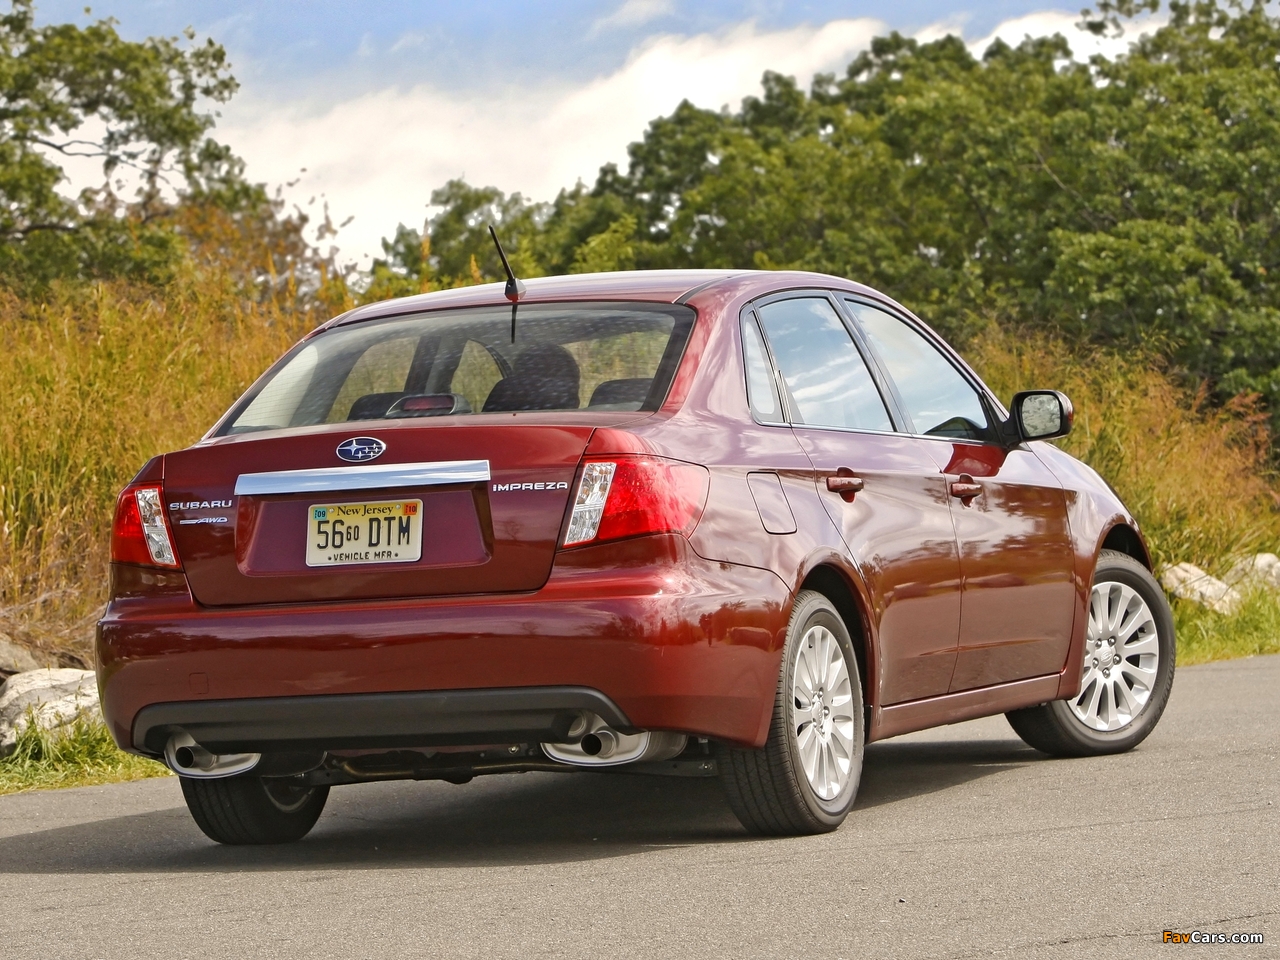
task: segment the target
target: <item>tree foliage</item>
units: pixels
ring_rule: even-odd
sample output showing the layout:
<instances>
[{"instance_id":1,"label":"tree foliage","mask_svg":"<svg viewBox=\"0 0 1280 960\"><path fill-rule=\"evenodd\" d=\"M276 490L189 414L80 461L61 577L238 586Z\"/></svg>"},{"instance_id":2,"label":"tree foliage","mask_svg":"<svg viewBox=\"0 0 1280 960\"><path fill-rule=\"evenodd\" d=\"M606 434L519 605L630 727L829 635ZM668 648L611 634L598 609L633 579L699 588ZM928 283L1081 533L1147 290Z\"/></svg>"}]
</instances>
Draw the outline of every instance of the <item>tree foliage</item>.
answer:
<instances>
[{"instance_id":1,"label":"tree foliage","mask_svg":"<svg viewBox=\"0 0 1280 960\"><path fill-rule=\"evenodd\" d=\"M683 103L631 146L629 168L603 167L594 186L564 190L554 203L533 208L521 201L510 231L538 272L645 267L799 268L832 273L870 283L895 295L953 338L963 340L995 319L1099 344L1154 344L1223 397L1254 390L1280 408L1280 21L1262 5L1208 2L1170 3L1168 24L1115 59L1071 60L1066 37L1028 39L1016 47L997 41L978 58L955 36L923 44L895 33L875 40L840 76L819 76L807 94L790 78L766 73L762 96L747 98L737 112L714 112ZM436 200L447 208L429 224L430 243L473 252L486 277L497 277L479 228L455 226L509 203L498 190L477 191L455 182ZM1114 0L1085 13L1082 28L1115 35L1135 13L1157 9L1154 0Z\"/></svg>"},{"instance_id":2,"label":"tree foliage","mask_svg":"<svg viewBox=\"0 0 1280 960\"><path fill-rule=\"evenodd\" d=\"M234 156L206 136L214 117L198 108L201 101L223 102L237 90L220 45L154 37L139 43L122 40L109 19L82 28L68 23L36 27L32 0L12 0L9 12L0 17L0 279L29 288L60 277L120 275L162 279L181 250L181 239L170 223L153 222L171 205L164 200L167 186L199 201L245 202L247 189ZM101 160L105 185L71 200L58 190L64 178L61 162L73 156ZM126 203L117 197L110 182L127 168L138 172L140 194Z\"/></svg>"},{"instance_id":3,"label":"tree foliage","mask_svg":"<svg viewBox=\"0 0 1280 960\"><path fill-rule=\"evenodd\" d=\"M443 209L418 231L399 224L394 239L381 241L385 257L374 260L370 270L370 282L364 294L366 299L412 294L433 289L478 283L505 275L488 230L488 224L496 225L514 270L527 276L543 272L538 262L530 253L530 238L536 234L542 219L541 206L529 203L518 193L507 196L495 187L475 188L458 179L432 192L431 203Z\"/></svg>"},{"instance_id":4,"label":"tree foliage","mask_svg":"<svg viewBox=\"0 0 1280 960\"><path fill-rule=\"evenodd\" d=\"M60 277L132 276L162 282L181 263L217 261L257 296L307 297L329 306L499 278L502 271L485 227L494 222L520 275L639 267L797 268L846 275L890 292L961 342L994 321L1096 344L1160 349L1192 378L1208 382L1218 399L1255 391L1280 411L1280 22L1260 1L1176 0L1167 6L1168 24L1115 59L1071 60L1068 37L1028 39L1015 47L998 41L977 57L955 36L924 43L894 33L877 39L839 75L818 76L808 92L784 75L765 73L762 92L733 111L708 111L684 102L631 145L626 170L606 164L592 185L578 183L547 204L454 180L431 195L437 212L421 227L400 227L366 277L343 275L302 237L306 218L245 179L242 163L208 136L213 119L205 109L236 90L222 48L190 38L124 42L111 24L35 26L30 0L15 0L0 22L0 284L37 287ZM124 203L109 184L71 200L59 193L61 155L98 157L108 180L124 166L141 172L142 193ZM1080 24L1093 33L1116 35L1136 13L1158 10L1158 0L1103 0Z\"/></svg>"}]
</instances>

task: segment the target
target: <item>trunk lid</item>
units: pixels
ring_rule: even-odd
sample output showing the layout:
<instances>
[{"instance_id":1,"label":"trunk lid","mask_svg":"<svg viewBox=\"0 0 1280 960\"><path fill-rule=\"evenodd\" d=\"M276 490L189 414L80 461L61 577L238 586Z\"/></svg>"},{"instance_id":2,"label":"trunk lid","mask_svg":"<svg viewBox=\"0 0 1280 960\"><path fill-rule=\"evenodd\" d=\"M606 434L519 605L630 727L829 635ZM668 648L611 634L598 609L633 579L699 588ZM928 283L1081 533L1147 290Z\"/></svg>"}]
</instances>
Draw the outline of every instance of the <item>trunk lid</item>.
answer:
<instances>
[{"instance_id":1,"label":"trunk lid","mask_svg":"<svg viewBox=\"0 0 1280 960\"><path fill-rule=\"evenodd\" d=\"M212 606L533 591L549 577L577 466L596 424L578 422L528 422L526 414L518 424L505 417L397 425L345 424L278 433L221 438L165 456L164 490L177 550L196 601ZM318 505L361 504L383 501L421 501L421 556L416 560L308 566L309 521ZM365 464L343 462L337 446L356 437L370 437L385 443L385 451ZM245 475L270 474L285 481L240 480ZM363 537L382 536L374 529Z\"/></svg>"}]
</instances>

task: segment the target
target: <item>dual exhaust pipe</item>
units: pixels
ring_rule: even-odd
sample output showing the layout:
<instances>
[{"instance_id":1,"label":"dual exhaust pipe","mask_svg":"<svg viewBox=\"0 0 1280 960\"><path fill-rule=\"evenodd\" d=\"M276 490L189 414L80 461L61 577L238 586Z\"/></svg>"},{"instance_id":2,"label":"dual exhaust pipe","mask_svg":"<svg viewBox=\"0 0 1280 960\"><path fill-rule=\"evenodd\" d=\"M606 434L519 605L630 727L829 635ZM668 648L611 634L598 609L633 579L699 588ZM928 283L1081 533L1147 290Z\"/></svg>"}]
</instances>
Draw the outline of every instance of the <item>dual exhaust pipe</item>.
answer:
<instances>
[{"instance_id":1,"label":"dual exhaust pipe","mask_svg":"<svg viewBox=\"0 0 1280 960\"><path fill-rule=\"evenodd\" d=\"M553 760L581 767L600 767L667 760L679 755L687 745L687 735L663 731L644 731L634 734L625 734L610 727L596 714L584 711L576 716L567 733L567 742L541 744L543 751ZM249 772L258 766L262 759L261 753L214 754L198 743L187 732L179 730L170 736L164 748L164 761L173 772L183 777L206 779L230 777Z\"/></svg>"}]
</instances>

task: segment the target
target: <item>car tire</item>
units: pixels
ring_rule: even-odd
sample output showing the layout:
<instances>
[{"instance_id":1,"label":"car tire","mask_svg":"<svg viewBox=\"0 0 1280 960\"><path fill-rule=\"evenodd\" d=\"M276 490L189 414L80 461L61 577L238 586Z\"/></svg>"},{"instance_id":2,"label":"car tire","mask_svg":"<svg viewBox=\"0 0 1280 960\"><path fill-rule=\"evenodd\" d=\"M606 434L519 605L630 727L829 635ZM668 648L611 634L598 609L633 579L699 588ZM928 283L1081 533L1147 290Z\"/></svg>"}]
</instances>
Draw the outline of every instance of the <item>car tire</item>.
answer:
<instances>
[{"instance_id":1,"label":"car tire","mask_svg":"<svg viewBox=\"0 0 1280 960\"><path fill-rule=\"evenodd\" d=\"M748 832L765 835L813 834L835 830L843 821L854 803L860 778L865 737L865 722L861 681L848 630L832 604L820 593L805 590L797 596L788 628L768 739L761 749L749 749L720 745L717 763L730 807Z\"/></svg>"},{"instance_id":2,"label":"car tire","mask_svg":"<svg viewBox=\"0 0 1280 960\"><path fill-rule=\"evenodd\" d=\"M197 825L211 840L228 845L272 844L293 842L302 838L312 829L326 804L329 786L296 786L281 778L264 778L248 774L225 778L203 779L180 777L180 783L190 812Z\"/></svg>"},{"instance_id":3,"label":"car tire","mask_svg":"<svg viewBox=\"0 0 1280 960\"><path fill-rule=\"evenodd\" d=\"M1022 740L1035 749L1054 756L1079 757L1120 753L1131 749L1143 741L1155 727L1168 702L1175 672L1176 646L1172 613L1163 591L1148 570L1130 556L1111 550L1102 551L1096 567L1090 600L1081 689L1074 697L1006 713L1009 723Z\"/></svg>"}]
</instances>

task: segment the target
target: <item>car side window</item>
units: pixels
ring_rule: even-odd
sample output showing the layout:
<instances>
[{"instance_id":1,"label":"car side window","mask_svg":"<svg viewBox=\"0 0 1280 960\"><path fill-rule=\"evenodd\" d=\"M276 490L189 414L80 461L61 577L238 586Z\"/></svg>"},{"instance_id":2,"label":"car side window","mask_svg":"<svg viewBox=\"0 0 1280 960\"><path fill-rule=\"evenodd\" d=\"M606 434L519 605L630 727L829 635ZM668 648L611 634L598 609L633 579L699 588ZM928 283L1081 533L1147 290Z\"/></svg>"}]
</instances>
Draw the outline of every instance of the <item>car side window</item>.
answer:
<instances>
[{"instance_id":1,"label":"car side window","mask_svg":"<svg viewBox=\"0 0 1280 960\"><path fill-rule=\"evenodd\" d=\"M763 339L755 319L748 315L742 324L748 400L754 419L761 423L778 424L785 422L775 380L767 356Z\"/></svg>"},{"instance_id":2,"label":"car side window","mask_svg":"<svg viewBox=\"0 0 1280 960\"><path fill-rule=\"evenodd\" d=\"M983 441L993 439L992 427L978 393L955 367L936 347L904 321L886 312L855 301L846 301L894 382L903 406L913 422L916 431L926 435Z\"/></svg>"},{"instance_id":3,"label":"car side window","mask_svg":"<svg viewBox=\"0 0 1280 960\"><path fill-rule=\"evenodd\" d=\"M870 373L850 334L828 300L820 297L802 297L777 301L759 307L757 311L788 393L794 422L815 426L891 431L893 427L886 406Z\"/></svg>"}]
</instances>

